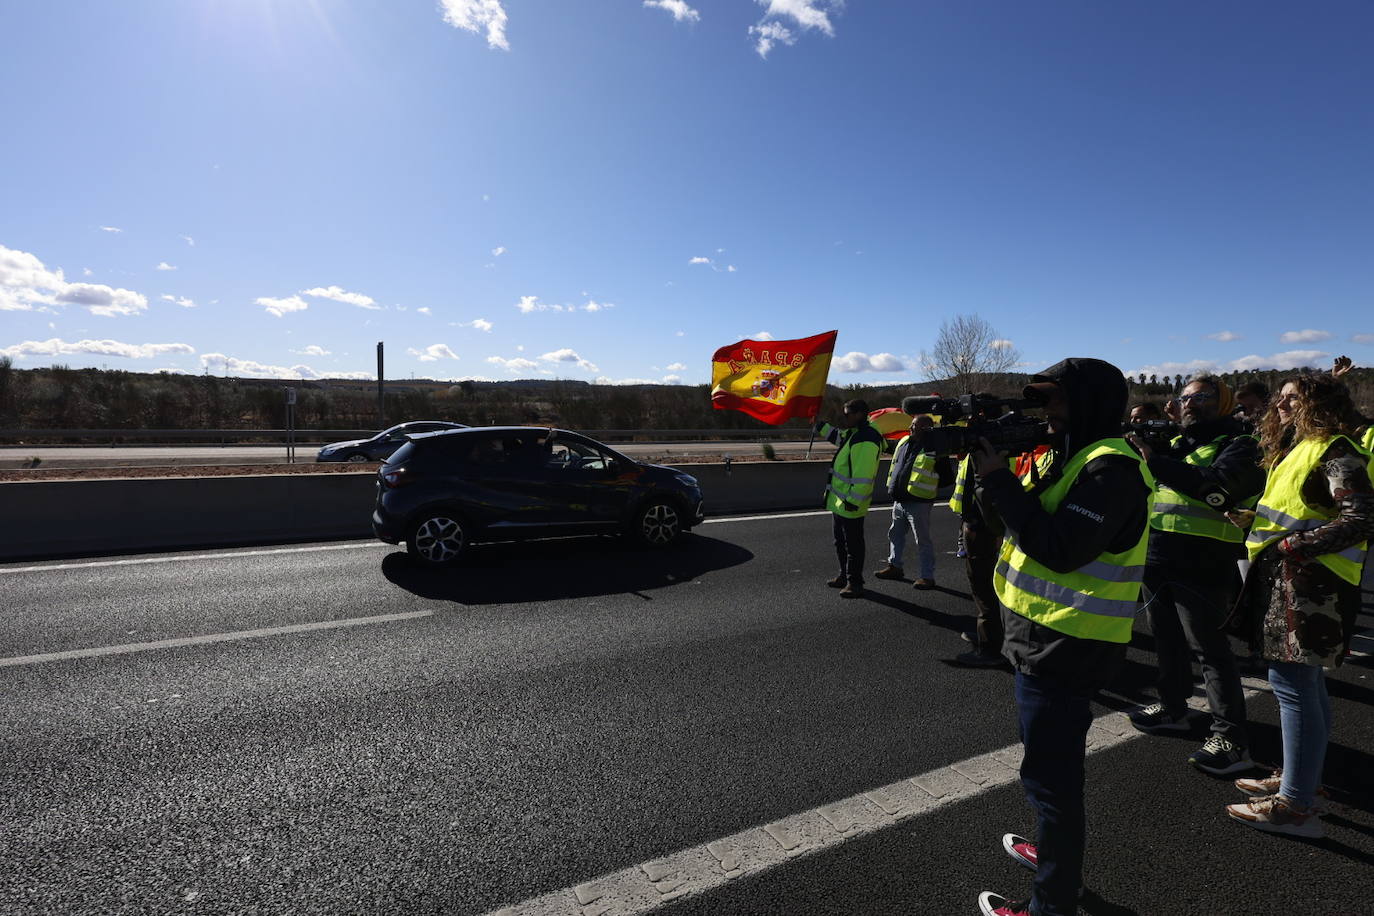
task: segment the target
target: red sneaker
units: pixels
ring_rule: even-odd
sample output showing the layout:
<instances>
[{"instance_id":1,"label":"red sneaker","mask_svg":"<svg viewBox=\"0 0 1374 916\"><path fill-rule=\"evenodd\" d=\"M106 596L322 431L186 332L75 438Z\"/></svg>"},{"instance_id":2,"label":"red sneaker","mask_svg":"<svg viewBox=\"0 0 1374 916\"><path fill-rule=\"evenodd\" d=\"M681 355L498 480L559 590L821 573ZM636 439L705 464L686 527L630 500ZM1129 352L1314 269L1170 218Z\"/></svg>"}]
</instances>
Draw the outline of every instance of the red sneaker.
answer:
<instances>
[{"instance_id":1,"label":"red sneaker","mask_svg":"<svg viewBox=\"0 0 1374 916\"><path fill-rule=\"evenodd\" d=\"M1011 858L1019 864L1033 871L1038 869L1038 854L1036 845L1025 838L1015 834L1009 833L1003 836L1002 841L1003 848Z\"/></svg>"},{"instance_id":2,"label":"red sneaker","mask_svg":"<svg viewBox=\"0 0 1374 916\"><path fill-rule=\"evenodd\" d=\"M982 892L978 899L981 916L1030 916L1030 900L1013 901L991 892Z\"/></svg>"}]
</instances>

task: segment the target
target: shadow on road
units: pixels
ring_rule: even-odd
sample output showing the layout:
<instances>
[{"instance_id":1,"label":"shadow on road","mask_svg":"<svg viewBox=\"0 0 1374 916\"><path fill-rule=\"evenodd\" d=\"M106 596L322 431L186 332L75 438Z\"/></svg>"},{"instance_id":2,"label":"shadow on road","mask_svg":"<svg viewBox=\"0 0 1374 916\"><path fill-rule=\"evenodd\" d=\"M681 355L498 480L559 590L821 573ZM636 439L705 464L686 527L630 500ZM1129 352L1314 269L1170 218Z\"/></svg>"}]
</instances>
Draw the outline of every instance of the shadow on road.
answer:
<instances>
[{"instance_id":1,"label":"shadow on road","mask_svg":"<svg viewBox=\"0 0 1374 916\"><path fill-rule=\"evenodd\" d=\"M637 547L615 538L601 537L565 538L475 546L454 568L439 570L422 567L402 551L389 554L382 561L382 573L390 582L420 597L472 605L537 602L614 594L634 594L648 601L653 590L688 583L704 574L736 566L753 559L752 551L725 541L689 533L675 546L661 550Z\"/></svg>"}]
</instances>

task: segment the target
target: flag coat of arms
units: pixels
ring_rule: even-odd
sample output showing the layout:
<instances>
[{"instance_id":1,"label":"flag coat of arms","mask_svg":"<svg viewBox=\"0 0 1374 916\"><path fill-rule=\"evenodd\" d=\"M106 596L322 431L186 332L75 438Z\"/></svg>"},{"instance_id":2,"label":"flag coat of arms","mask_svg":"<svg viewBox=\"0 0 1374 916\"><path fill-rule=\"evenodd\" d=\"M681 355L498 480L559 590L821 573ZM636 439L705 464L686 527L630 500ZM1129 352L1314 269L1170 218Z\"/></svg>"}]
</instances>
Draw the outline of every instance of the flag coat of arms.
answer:
<instances>
[{"instance_id":1,"label":"flag coat of arms","mask_svg":"<svg viewBox=\"0 0 1374 916\"><path fill-rule=\"evenodd\" d=\"M837 336L837 330L802 339L758 341L742 340L717 350L713 356L711 397L714 408L738 410L775 426L793 417L814 418L819 411Z\"/></svg>"}]
</instances>

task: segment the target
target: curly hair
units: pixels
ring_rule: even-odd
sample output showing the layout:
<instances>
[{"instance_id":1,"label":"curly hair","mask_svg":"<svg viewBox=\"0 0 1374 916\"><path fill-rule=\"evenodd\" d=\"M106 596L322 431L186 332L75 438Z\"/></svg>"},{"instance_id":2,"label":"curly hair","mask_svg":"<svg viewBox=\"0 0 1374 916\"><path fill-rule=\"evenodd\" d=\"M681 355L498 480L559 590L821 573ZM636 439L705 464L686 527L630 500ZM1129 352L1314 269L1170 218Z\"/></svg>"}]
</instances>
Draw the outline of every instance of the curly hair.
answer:
<instances>
[{"instance_id":1,"label":"curly hair","mask_svg":"<svg viewBox=\"0 0 1374 916\"><path fill-rule=\"evenodd\" d=\"M1357 439L1356 433L1366 422L1356 409L1347 386L1329 373L1297 375L1284 380L1279 390L1293 384L1298 394L1292 408L1292 423L1286 426L1281 420L1273 403L1263 419L1260 438L1264 467L1274 467L1293 443L1308 439L1324 439L1339 435Z\"/></svg>"}]
</instances>

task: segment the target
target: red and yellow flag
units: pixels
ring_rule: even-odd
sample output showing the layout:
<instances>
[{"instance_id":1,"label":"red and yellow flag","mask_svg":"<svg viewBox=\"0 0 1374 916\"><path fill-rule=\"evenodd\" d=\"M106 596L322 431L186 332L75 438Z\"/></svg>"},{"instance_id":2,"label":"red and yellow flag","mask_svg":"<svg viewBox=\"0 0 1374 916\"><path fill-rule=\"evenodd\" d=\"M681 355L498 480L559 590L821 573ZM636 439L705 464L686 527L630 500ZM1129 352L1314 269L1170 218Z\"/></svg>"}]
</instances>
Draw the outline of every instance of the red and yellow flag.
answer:
<instances>
[{"instance_id":1,"label":"red and yellow flag","mask_svg":"<svg viewBox=\"0 0 1374 916\"><path fill-rule=\"evenodd\" d=\"M714 408L739 410L774 426L794 417L814 418L820 409L837 334L836 330L802 339L761 341L743 340L718 349L713 356L711 397Z\"/></svg>"}]
</instances>

